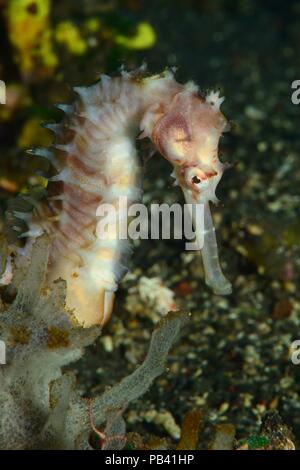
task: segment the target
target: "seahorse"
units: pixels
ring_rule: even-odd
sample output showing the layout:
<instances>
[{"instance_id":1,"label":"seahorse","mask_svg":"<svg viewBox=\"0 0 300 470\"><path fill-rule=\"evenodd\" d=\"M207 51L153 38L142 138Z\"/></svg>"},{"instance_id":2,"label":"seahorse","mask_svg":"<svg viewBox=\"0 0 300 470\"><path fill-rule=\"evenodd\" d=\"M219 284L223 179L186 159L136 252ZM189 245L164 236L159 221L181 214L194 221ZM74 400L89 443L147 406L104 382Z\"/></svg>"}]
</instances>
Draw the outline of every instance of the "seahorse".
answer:
<instances>
[{"instance_id":1,"label":"seahorse","mask_svg":"<svg viewBox=\"0 0 300 470\"><path fill-rule=\"evenodd\" d=\"M228 129L228 121L219 109L223 100L217 92L211 92L205 98L193 82L181 84L176 81L172 70L166 70L161 74L146 76L141 71L128 73L123 70L117 78L101 75L99 81L88 87L74 87L78 97L71 105L57 105L64 113L64 117L60 123L44 125L55 134L53 146L49 148L35 148L29 152L48 160L53 170L47 189L47 203L38 204L31 214L16 211L14 215L26 221L29 228L22 236L27 238L30 244L43 233L47 233L51 239L48 283L60 277L67 281L67 307L72 310L78 322L85 327L97 324L104 325L110 317L118 284L125 271L130 248L130 241L118 239L118 224L112 223L110 227L110 237L104 240L96 237L97 208L107 202L116 208L120 221L129 207L118 206L121 196L126 198L129 206L142 197L141 170L136 148L136 139L149 139L156 150L172 164L175 181L182 189L187 203L204 204L204 243L202 254L207 284L218 294L230 294L232 285L223 275L219 262L215 232L208 203L217 201L215 191L224 171L224 166L218 158L218 147L220 136Z\"/></svg>"}]
</instances>

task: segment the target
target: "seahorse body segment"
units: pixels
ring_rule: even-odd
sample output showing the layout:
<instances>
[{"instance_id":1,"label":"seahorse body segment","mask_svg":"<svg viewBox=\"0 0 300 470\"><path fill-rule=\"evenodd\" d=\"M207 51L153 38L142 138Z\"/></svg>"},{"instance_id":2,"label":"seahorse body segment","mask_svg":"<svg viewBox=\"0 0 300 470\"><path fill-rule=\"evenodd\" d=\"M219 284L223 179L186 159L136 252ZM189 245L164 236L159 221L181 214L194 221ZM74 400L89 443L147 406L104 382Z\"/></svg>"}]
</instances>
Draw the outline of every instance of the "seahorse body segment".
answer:
<instances>
[{"instance_id":1,"label":"seahorse body segment","mask_svg":"<svg viewBox=\"0 0 300 470\"><path fill-rule=\"evenodd\" d=\"M203 253L206 281L216 293L226 294L231 291L230 283L224 278L219 264L215 235L209 208L209 201L216 201L215 190L224 169L218 158L218 144L221 134L226 130L227 121L219 109L223 99L215 92L203 98L194 83L178 84L170 70L159 75L141 77L140 73L123 73L114 79L102 74L99 81L91 86L74 88L79 98L71 105L58 105L65 115L61 123L45 125L56 134L52 149L36 148L30 152L49 160L54 174L49 178L47 203L38 205L30 215L18 214L26 220L30 229L24 234L31 242L45 231L50 237L51 243L48 280L52 281L60 277L67 281L67 306L83 326L105 323L110 316L118 284L125 271L130 247L128 240L120 240L118 236L118 223L112 222L109 227L109 236L104 239L97 236L97 211L104 203L111 203L116 209L119 221L125 218L128 205L141 200L141 171L135 143L137 138L149 138L155 147L174 167L173 175L183 191L187 202L204 204L206 222ZM119 202L125 198L128 202L127 207Z\"/></svg>"}]
</instances>

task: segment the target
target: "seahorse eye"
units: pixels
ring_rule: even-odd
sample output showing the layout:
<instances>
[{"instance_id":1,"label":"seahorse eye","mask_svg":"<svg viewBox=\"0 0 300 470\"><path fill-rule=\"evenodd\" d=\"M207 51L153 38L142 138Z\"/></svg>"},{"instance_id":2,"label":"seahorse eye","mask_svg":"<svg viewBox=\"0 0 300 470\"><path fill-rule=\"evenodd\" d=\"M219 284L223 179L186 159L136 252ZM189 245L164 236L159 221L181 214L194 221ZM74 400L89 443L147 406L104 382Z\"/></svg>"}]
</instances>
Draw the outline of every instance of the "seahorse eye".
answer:
<instances>
[{"instance_id":1,"label":"seahorse eye","mask_svg":"<svg viewBox=\"0 0 300 470\"><path fill-rule=\"evenodd\" d=\"M195 175L192 179L192 183L195 184L199 184L201 182L200 178L199 178L196 176Z\"/></svg>"},{"instance_id":2,"label":"seahorse eye","mask_svg":"<svg viewBox=\"0 0 300 470\"><path fill-rule=\"evenodd\" d=\"M185 176L187 184L194 190L198 191L202 191L206 189L208 187L209 183L209 179L205 173L204 171L199 168L189 168L186 172Z\"/></svg>"}]
</instances>

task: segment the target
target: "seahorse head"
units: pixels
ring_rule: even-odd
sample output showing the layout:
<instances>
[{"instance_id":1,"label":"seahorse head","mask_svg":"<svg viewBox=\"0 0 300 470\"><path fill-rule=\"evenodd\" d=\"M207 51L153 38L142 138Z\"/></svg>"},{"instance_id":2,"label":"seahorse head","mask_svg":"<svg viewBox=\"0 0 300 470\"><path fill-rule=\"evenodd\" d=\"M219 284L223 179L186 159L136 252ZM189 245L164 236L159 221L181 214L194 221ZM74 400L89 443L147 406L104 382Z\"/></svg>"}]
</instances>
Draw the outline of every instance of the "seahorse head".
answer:
<instances>
[{"instance_id":1,"label":"seahorse head","mask_svg":"<svg viewBox=\"0 0 300 470\"><path fill-rule=\"evenodd\" d=\"M148 135L157 149L174 167L173 175L185 194L189 194L194 201L204 200L216 202L215 189L221 178L224 168L218 157L218 146L221 135L228 127L228 122L220 110L220 106L224 99L220 97L218 92L212 92L204 98L199 95L197 88L193 85L186 85L183 90L175 94L171 103L154 106L145 116L142 122L144 134Z\"/></svg>"}]
</instances>

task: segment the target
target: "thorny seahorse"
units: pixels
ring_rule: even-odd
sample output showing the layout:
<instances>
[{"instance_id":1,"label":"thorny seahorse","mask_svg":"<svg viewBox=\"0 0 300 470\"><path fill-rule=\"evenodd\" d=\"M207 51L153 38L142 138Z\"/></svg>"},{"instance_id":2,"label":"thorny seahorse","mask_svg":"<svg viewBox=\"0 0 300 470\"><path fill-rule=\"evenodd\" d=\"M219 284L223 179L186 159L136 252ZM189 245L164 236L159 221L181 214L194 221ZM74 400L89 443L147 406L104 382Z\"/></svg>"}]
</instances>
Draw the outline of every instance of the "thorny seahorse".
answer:
<instances>
[{"instance_id":1,"label":"thorny seahorse","mask_svg":"<svg viewBox=\"0 0 300 470\"><path fill-rule=\"evenodd\" d=\"M148 138L159 152L171 163L176 184L181 186L187 203L202 203L204 207L204 244L202 253L206 282L216 294L230 294L232 285L223 275L219 262L215 231L210 212L209 201L216 202L215 190L225 168L218 158L218 146L220 137L228 127L228 122L219 109L223 99L214 91L203 97L194 83L179 84L170 69L160 74L146 77L139 71L130 73L122 71L119 77L113 78L103 74L98 82L88 87L74 87L79 98L71 105L57 105L65 114L61 123L45 125L56 134L52 148L35 148L30 153L49 159L55 174L49 178L47 203L38 205L31 214L16 211L13 215L26 221L29 228L25 235L29 245L45 231L50 237L51 243L49 267L49 282L61 277L67 281L67 306L83 326L106 323L111 313L118 284L124 273L130 244L127 240L119 240L117 235L118 225L112 223L110 227L110 237L104 241L96 236L96 211L102 203L111 203L117 208L120 221L128 207L117 207L121 196L127 197L128 206L141 199L141 173L135 143L137 138ZM11 279L9 262L1 284L8 284Z\"/></svg>"}]
</instances>

